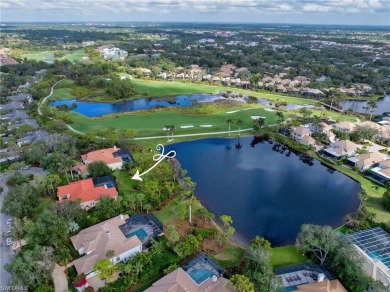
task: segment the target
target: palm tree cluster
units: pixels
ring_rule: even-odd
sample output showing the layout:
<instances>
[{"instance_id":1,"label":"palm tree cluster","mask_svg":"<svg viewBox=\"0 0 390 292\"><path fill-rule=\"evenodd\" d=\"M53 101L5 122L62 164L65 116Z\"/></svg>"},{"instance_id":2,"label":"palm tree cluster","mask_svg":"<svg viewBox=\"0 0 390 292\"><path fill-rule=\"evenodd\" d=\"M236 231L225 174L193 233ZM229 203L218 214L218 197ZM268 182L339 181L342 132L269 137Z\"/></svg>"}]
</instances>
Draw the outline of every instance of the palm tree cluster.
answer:
<instances>
[{"instance_id":1,"label":"palm tree cluster","mask_svg":"<svg viewBox=\"0 0 390 292\"><path fill-rule=\"evenodd\" d=\"M239 131L238 135L240 135L241 127L242 126L244 122L240 119L236 121L236 125L237 124L239 128ZM231 118L230 118L228 119L226 120L228 121L226 121L229 126L229 134L230 136L231 126L234 122Z\"/></svg>"}]
</instances>

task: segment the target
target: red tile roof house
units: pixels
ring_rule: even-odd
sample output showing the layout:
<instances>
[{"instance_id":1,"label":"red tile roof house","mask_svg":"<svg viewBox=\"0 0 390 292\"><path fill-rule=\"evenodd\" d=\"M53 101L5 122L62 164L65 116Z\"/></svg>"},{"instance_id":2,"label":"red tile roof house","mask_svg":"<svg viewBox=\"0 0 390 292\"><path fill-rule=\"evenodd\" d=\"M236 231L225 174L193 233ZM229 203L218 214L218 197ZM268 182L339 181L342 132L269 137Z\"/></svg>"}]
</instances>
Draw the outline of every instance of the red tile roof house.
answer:
<instances>
[{"instance_id":1,"label":"red tile roof house","mask_svg":"<svg viewBox=\"0 0 390 292\"><path fill-rule=\"evenodd\" d=\"M73 201L80 200L80 204L81 208L87 210L95 206L97 201L103 196L108 196L108 197L116 199L118 195L117 189L113 186L110 187L105 184L103 185L95 185L92 178L74 182L67 185L58 187L57 190L57 195L60 202L71 200Z\"/></svg>"},{"instance_id":2,"label":"red tile roof house","mask_svg":"<svg viewBox=\"0 0 390 292\"><path fill-rule=\"evenodd\" d=\"M81 155L82 160L85 165L95 161L102 161L109 167L113 170L120 169L122 168L123 164L123 160L121 156L122 155L117 155L120 153L121 149L114 146L113 148L103 149L98 150L90 152L84 155ZM80 170L82 172L86 172L88 168L84 167L85 168L81 167Z\"/></svg>"}]
</instances>

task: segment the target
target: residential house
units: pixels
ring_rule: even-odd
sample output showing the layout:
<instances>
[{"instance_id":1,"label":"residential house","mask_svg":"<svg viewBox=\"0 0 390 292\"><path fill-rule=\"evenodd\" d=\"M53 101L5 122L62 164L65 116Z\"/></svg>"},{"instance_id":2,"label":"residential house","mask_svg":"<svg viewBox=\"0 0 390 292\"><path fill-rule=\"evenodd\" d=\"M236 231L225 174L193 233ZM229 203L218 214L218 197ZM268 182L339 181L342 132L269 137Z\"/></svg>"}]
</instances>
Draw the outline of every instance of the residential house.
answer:
<instances>
[{"instance_id":1,"label":"residential house","mask_svg":"<svg viewBox=\"0 0 390 292\"><path fill-rule=\"evenodd\" d=\"M121 149L114 146L113 148L103 149L98 150L90 152L84 155L81 155L82 160L85 165L95 161L102 161L109 167L113 170L122 168L124 163L133 161L133 158L129 150L125 149Z\"/></svg>"},{"instance_id":2,"label":"residential house","mask_svg":"<svg viewBox=\"0 0 390 292\"><path fill-rule=\"evenodd\" d=\"M149 288L144 291L147 292L164 292L183 291L200 292L232 292L227 286L229 280L223 277L224 270L205 254L202 254L183 266L176 269L156 282ZM199 271L202 271L202 276L200 276Z\"/></svg>"},{"instance_id":3,"label":"residential house","mask_svg":"<svg viewBox=\"0 0 390 292\"><path fill-rule=\"evenodd\" d=\"M360 146L360 145L354 143L354 142L347 140L341 140L331 144L331 147L328 147L322 150L322 153L326 156L330 158L340 159L344 156L345 156L349 157L354 155L356 151Z\"/></svg>"},{"instance_id":4,"label":"residential house","mask_svg":"<svg viewBox=\"0 0 390 292\"><path fill-rule=\"evenodd\" d=\"M10 111L15 110L19 110L24 109L24 105L23 102L15 101L11 101L5 104L1 104L0 106L0 110Z\"/></svg>"},{"instance_id":5,"label":"residential house","mask_svg":"<svg viewBox=\"0 0 390 292\"><path fill-rule=\"evenodd\" d=\"M345 132L350 133L356 128L356 124L352 123L348 121L343 121L345 122L341 122L333 124L334 129Z\"/></svg>"},{"instance_id":6,"label":"residential house","mask_svg":"<svg viewBox=\"0 0 390 292\"><path fill-rule=\"evenodd\" d=\"M298 81L303 85L308 85L310 82L309 78L302 76L298 76L294 78L294 81Z\"/></svg>"},{"instance_id":7,"label":"residential house","mask_svg":"<svg viewBox=\"0 0 390 292\"><path fill-rule=\"evenodd\" d=\"M81 208L87 210L95 206L97 201L103 196L106 196L111 198L116 199L118 195L114 180L111 175L106 177L92 178L87 179L73 182L69 183L68 185L57 187L57 196L59 200L58 202L69 201L80 201Z\"/></svg>"},{"instance_id":8,"label":"residential house","mask_svg":"<svg viewBox=\"0 0 390 292\"><path fill-rule=\"evenodd\" d=\"M222 77L228 77L232 76L234 69L236 69L235 65L231 64L226 64L221 66L220 71Z\"/></svg>"},{"instance_id":9,"label":"residential house","mask_svg":"<svg viewBox=\"0 0 390 292\"><path fill-rule=\"evenodd\" d=\"M123 60L128 56L128 52L112 46L113 45L104 45L97 48L103 58L106 59L119 60Z\"/></svg>"},{"instance_id":10,"label":"residential house","mask_svg":"<svg viewBox=\"0 0 390 292\"><path fill-rule=\"evenodd\" d=\"M37 130L39 131L34 131L26 133L24 137L16 140L16 142L20 148L23 144L30 144L32 143L46 140L47 137L49 137L49 133L47 131L41 130Z\"/></svg>"},{"instance_id":11,"label":"residential house","mask_svg":"<svg viewBox=\"0 0 390 292\"><path fill-rule=\"evenodd\" d=\"M358 154L353 157L348 158L348 163L353 167L358 167L360 171L364 171L370 168L375 164L380 162L386 159L386 155L380 153L374 152L375 153L370 153Z\"/></svg>"},{"instance_id":12,"label":"residential house","mask_svg":"<svg viewBox=\"0 0 390 292\"><path fill-rule=\"evenodd\" d=\"M12 96L8 96L9 99L13 101L21 102L26 101L27 103L31 103L33 99L32 100L32 95L30 94L22 93L17 94L19 95Z\"/></svg>"},{"instance_id":13,"label":"residential house","mask_svg":"<svg viewBox=\"0 0 390 292\"><path fill-rule=\"evenodd\" d=\"M70 238L75 249L83 256L73 261L75 267L78 274L84 273L88 279L96 274L93 270L94 265L99 261L107 257L107 251L113 251L114 255L110 259L115 265L119 262L124 261L142 251L142 243L138 236L126 237L120 229L120 226L126 223L126 219L129 219L128 215L120 215L102 222L82 230L76 235Z\"/></svg>"},{"instance_id":14,"label":"residential house","mask_svg":"<svg viewBox=\"0 0 390 292\"><path fill-rule=\"evenodd\" d=\"M317 89L313 89L307 88L303 93L304 96L307 96L317 98L321 98L325 96L325 92L324 94L321 90Z\"/></svg>"},{"instance_id":15,"label":"residential house","mask_svg":"<svg viewBox=\"0 0 390 292\"><path fill-rule=\"evenodd\" d=\"M363 267L365 272L375 280L380 281L386 286L389 286L390 282L390 234L385 231L380 227L373 228L360 231L347 235L347 238L352 241L357 251L364 258Z\"/></svg>"},{"instance_id":16,"label":"residential house","mask_svg":"<svg viewBox=\"0 0 390 292\"><path fill-rule=\"evenodd\" d=\"M220 82L220 78L216 76L214 77L213 77L211 81L216 83L219 82Z\"/></svg>"},{"instance_id":17,"label":"residential house","mask_svg":"<svg viewBox=\"0 0 390 292\"><path fill-rule=\"evenodd\" d=\"M367 175L385 186L386 182L390 181L390 159L387 160L385 160L378 163L378 166L370 169L368 174Z\"/></svg>"},{"instance_id":18,"label":"residential house","mask_svg":"<svg viewBox=\"0 0 390 292\"><path fill-rule=\"evenodd\" d=\"M335 142L336 135L331 131L332 127L329 125L323 122L321 122L318 127L316 124L311 123L307 125L306 126L313 132L318 132L323 133L327 136L328 140L332 143Z\"/></svg>"},{"instance_id":19,"label":"residential house","mask_svg":"<svg viewBox=\"0 0 390 292\"><path fill-rule=\"evenodd\" d=\"M290 134L292 140L299 142L305 145L315 145L315 140L311 137L312 133L308 128L300 126L300 127L293 128Z\"/></svg>"},{"instance_id":20,"label":"residential house","mask_svg":"<svg viewBox=\"0 0 390 292\"><path fill-rule=\"evenodd\" d=\"M276 275L280 278L283 285L286 291L291 291L296 292L300 291L315 292L323 291L324 292L347 292L347 291L334 275L328 271L325 267L313 264L298 264L275 269L274 271Z\"/></svg>"},{"instance_id":21,"label":"residential house","mask_svg":"<svg viewBox=\"0 0 390 292\"><path fill-rule=\"evenodd\" d=\"M10 57L6 56L7 57L0 58L0 66L8 65L9 66L16 65L20 63L18 62L14 59Z\"/></svg>"},{"instance_id":22,"label":"residential house","mask_svg":"<svg viewBox=\"0 0 390 292\"><path fill-rule=\"evenodd\" d=\"M287 93L287 88L286 90L285 86L279 84L279 85L276 86L276 91L280 93Z\"/></svg>"}]
</instances>

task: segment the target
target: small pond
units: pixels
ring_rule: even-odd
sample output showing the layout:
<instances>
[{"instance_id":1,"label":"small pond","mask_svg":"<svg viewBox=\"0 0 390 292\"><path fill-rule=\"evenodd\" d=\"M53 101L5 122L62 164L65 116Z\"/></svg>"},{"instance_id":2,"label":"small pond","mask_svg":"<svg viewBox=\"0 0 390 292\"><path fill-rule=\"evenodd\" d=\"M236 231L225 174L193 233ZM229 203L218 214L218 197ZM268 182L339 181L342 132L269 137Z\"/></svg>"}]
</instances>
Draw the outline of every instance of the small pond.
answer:
<instances>
[{"instance_id":1,"label":"small pond","mask_svg":"<svg viewBox=\"0 0 390 292\"><path fill-rule=\"evenodd\" d=\"M192 95L180 95L175 97L155 98L141 98L112 103L90 102L74 99L56 100L50 103L52 106L56 106L64 104L70 106L75 103L77 106L73 111L89 117L98 117L104 115L123 112L135 111L157 107L169 107L167 106L176 107L186 107L198 102L212 102L218 100L232 100L244 102L248 102L248 98L246 97L225 97L220 94L194 94ZM286 109L298 109L302 107L314 107L309 105L302 105L288 104L279 107ZM275 107L275 104L271 103L266 99L262 98L258 98L255 102L270 107ZM249 102L252 103L255 101L251 100Z\"/></svg>"},{"instance_id":2,"label":"small pond","mask_svg":"<svg viewBox=\"0 0 390 292\"><path fill-rule=\"evenodd\" d=\"M339 172L329 169L316 160L292 152L280 143L256 140L252 141L253 137L242 137L240 140L241 148L236 148L237 138L212 138L178 143L166 147L166 151L173 149L177 151L177 158L193 180L197 183L196 190L196 195L204 205L218 217L224 214L232 216L236 230L236 239L245 244L257 235L267 238L275 246L294 244L296 237L300 230L302 224L309 223L325 225L337 227L343 224L343 218L349 213L357 210L359 203L358 194L360 190L360 184Z\"/></svg>"},{"instance_id":3,"label":"small pond","mask_svg":"<svg viewBox=\"0 0 390 292\"><path fill-rule=\"evenodd\" d=\"M349 100L346 101L344 101L340 102L340 105L344 110L351 109L355 112L371 114L371 108L369 108L367 101ZM390 112L390 95L386 95L385 97L377 100L376 103L377 107L373 109L373 114L377 115L381 115L385 112Z\"/></svg>"}]
</instances>

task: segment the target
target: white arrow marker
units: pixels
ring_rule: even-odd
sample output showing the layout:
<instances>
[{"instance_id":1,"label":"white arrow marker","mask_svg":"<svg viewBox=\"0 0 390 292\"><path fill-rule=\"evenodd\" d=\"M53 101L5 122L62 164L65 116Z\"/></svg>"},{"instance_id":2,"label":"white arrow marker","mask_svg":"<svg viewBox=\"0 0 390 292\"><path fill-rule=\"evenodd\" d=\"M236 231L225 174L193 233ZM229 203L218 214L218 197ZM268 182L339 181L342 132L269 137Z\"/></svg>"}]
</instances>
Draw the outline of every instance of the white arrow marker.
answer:
<instances>
[{"instance_id":1,"label":"white arrow marker","mask_svg":"<svg viewBox=\"0 0 390 292\"><path fill-rule=\"evenodd\" d=\"M136 173L132 178L133 180L137 180L142 181L142 180L141 176L145 175L147 173L157 166L158 164L164 160L164 158L168 158L170 159L175 157L176 156L176 152L173 150L169 151L168 153L164 154L164 147L162 144L158 144L156 147L157 150L162 152L160 153L162 154L156 154L153 156L153 160L157 162L152 166L152 167L140 174L138 169L137 169Z\"/></svg>"}]
</instances>

